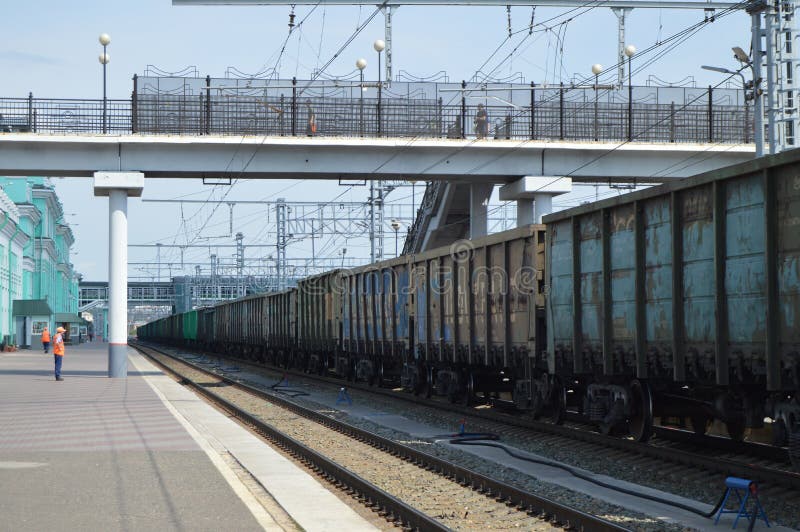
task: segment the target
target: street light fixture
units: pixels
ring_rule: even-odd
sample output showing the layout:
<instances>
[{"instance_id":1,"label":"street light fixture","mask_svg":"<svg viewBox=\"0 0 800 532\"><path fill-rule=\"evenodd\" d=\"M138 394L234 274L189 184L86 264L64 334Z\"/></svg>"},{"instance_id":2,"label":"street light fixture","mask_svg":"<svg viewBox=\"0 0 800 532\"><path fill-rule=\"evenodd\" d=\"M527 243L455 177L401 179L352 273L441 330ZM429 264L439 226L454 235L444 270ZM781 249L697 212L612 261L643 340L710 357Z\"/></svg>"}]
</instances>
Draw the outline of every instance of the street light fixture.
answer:
<instances>
[{"instance_id":1,"label":"street light fixture","mask_svg":"<svg viewBox=\"0 0 800 532\"><path fill-rule=\"evenodd\" d=\"M628 78L629 96L628 113L629 117L628 124L628 141L633 141L633 92L631 79L632 77L632 59L636 51L636 46L629 44L624 48L624 53L628 58Z\"/></svg>"},{"instance_id":2,"label":"street light fixture","mask_svg":"<svg viewBox=\"0 0 800 532\"><path fill-rule=\"evenodd\" d=\"M106 79L106 69L107 65L110 61L110 57L107 51L107 46L110 44L111 40L110 36L106 33L102 33L98 39L103 48L103 53L98 58L99 62L103 65L103 117L102 132L107 134L107 101L106 90L107 84Z\"/></svg>"},{"instance_id":3,"label":"street light fixture","mask_svg":"<svg viewBox=\"0 0 800 532\"><path fill-rule=\"evenodd\" d=\"M603 71L603 66L598 63L592 65L591 70L595 77L595 82L594 86L595 96L594 121L594 140L597 141L598 139L598 88L599 74Z\"/></svg>"},{"instance_id":4,"label":"street light fixture","mask_svg":"<svg viewBox=\"0 0 800 532\"><path fill-rule=\"evenodd\" d=\"M367 65L367 61L363 58L359 58L356 62L356 66L359 71L360 75L360 85L359 83L360 91L360 136L363 137L364 135L363 105L364 79L364 70Z\"/></svg>"},{"instance_id":5,"label":"street light fixture","mask_svg":"<svg viewBox=\"0 0 800 532\"><path fill-rule=\"evenodd\" d=\"M758 107L756 81L753 82L753 91L751 95L747 95L748 84L740 70L750 66L749 57L738 47L734 47L735 58L746 64L740 69L735 71L726 68L706 65L701 66L702 69L719 73L739 76L741 80L744 94L745 114L745 128L748 128L747 119L749 114L748 109L748 101L751 99L755 100L754 122L756 151L756 157L761 157L764 153L763 135L759 133L764 129L761 124L759 108Z\"/></svg>"},{"instance_id":6,"label":"street light fixture","mask_svg":"<svg viewBox=\"0 0 800 532\"><path fill-rule=\"evenodd\" d=\"M380 138L381 135L381 112L382 94L381 71L381 54L385 47L385 42L380 39L374 40L373 46L378 55L378 86L377 88L378 92L377 115L377 133Z\"/></svg>"}]
</instances>

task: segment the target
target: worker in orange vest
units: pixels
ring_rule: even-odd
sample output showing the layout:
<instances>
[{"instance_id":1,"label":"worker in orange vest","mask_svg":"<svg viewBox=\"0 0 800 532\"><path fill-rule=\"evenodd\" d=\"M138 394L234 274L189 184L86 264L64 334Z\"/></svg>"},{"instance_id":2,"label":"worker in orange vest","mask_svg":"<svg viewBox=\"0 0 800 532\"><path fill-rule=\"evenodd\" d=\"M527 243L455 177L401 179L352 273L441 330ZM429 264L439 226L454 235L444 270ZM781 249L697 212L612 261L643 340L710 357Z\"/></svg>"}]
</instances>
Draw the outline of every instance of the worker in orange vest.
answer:
<instances>
[{"instance_id":1,"label":"worker in orange vest","mask_svg":"<svg viewBox=\"0 0 800 532\"><path fill-rule=\"evenodd\" d=\"M65 351L63 336L65 329L62 327L57 327L56 334L53 340L53 344L55 367L55 381L61 381L65 380L61 376L61 370L63 358Z\"/></svg>"},{"instance_id":2,"label":"worker in orange vest","mask_svg":"<svg viewBox=\"0 0 800 532\"><path fill-rule=\"evenodd\" d=\"M49 331L47 327L44 327L41 336L41 340L44 352L46 355L49 351L50 343L51 340Z\"/></svg>"}]
</instances>

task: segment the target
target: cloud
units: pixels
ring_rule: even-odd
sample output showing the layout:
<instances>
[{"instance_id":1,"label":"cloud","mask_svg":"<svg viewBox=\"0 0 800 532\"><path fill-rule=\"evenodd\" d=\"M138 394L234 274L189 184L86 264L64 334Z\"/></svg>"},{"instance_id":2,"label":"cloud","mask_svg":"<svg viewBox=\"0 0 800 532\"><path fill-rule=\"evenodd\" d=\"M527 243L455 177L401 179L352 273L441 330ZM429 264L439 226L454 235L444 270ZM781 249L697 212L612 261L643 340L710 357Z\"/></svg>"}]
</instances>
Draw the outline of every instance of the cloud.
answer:
<instances>
[{"instance_id":1,"label":"cloud","mask_svg":"<svg viewBox=\"0 0 800 532\"><path fill-rule=\"evenodd\" d=\"M61 60L51 56L47 56L26 52L22 52L14 50L8 50L4 51L0 51L0 61L4 61L26 63L35 63L49 65L61 64Z\"/></svg>"}]
</instances>

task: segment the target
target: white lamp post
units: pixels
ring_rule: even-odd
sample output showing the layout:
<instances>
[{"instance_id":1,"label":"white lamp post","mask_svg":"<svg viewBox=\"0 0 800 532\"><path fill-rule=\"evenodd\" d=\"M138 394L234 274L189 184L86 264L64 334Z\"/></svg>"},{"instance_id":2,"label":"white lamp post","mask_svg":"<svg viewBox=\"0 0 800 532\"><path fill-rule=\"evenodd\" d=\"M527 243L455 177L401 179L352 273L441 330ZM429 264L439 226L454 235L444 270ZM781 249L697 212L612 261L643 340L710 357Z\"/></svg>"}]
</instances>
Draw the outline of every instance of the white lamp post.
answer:
<instances>
[{"instance_id":1,"label":"white lamp post","mask_svg":"<svg viewBox=\"0 0 800 532\"><path fill-rule=\"evenodd\" d=\"M597 63L598 64L593 64L591 68L592 72L595 76L595 80L594 89L595 93L594 126L594 140L597 141L598 139L598 82L599 74L602 72L603 68L601 64Z\"/></svg>"},{"instance_id":2,"label":"white lamp post","mask_svg":"<svg viewBox=\"0 0 800 532\"><path fill-rule=\"evenodd\" d=\"M377 132L378 136L381 136L381 104L382 94L381 71L381 54L385 47L386 46L384 41L380 39L374 41L373 46L378 55L378 90L377 117Z\"/></svg>"},{"instance_id":3,"label":"white lamp post","mask_svg":"<svg viewBox=\"0 0 800 532\"><path fill-rule=\"evenodd\" d=\"M364 70L367 65L367 61L363 58L359 58L356 62L356 66L360 73L360 82L359 86L360 90L360 136L364 136L363 109L363 100L364 82L363 78L364 74Z\"/></svg>"},{"instance_id":4,"label":"white lamp post","mask_svg":"<svg viewBox=\"0 0 800 532\"><path fill-rule=\"evenodd\" d=\"M630 142L633 138L633 93L631 80L632 74L632 65L631 67L632 58L636 52L636 47L633 45L627 45L624 50L624 54L628 57L628 68L629 106L628 112L629 116L628 125L628 139Z\"/></svg>"},{"instance_id":5,"label":"white lamp post","mask_svg":"<svg viewBox=\"0 0 800 532\"><path fill-rule=\"evenodd\" d=\"M107 46L110 44L111 40L110 36L106 33L102 33L98 39L103 48L103 53L98 58L99 62L103 65L103 117L102 132L107 134L107 105L106 88L107 84L106 79L106 66L110 61L110 57L107 51Z\"/></svg>"}]
</instances>

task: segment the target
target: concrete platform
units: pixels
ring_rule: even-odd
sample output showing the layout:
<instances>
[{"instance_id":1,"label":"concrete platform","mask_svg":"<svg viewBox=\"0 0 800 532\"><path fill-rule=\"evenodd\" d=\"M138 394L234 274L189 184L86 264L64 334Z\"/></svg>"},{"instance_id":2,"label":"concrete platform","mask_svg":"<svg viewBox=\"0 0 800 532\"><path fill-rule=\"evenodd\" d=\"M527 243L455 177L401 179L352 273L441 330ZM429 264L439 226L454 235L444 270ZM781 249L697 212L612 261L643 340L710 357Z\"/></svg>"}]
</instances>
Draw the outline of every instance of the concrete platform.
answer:
<instances>
[{"instance_id":1,"label":"concrete platform","mask_svg":"<svg viewBox=\"0 0 800 532\"><path fill-rule=\"evenodd\" d=\"M248 470L293 520L290 526L312 531L376 529L314 479L238 425L163 374L135 351L129 350L129 378L112 380L107 377L107 344L96 342L67 348L61 383L53 379L53 358L34 349L0 354L0 512L3 530L194 530L281 530L286 529L269 514L221 457L226 452Z\"/></svg>"}]
</instances>

